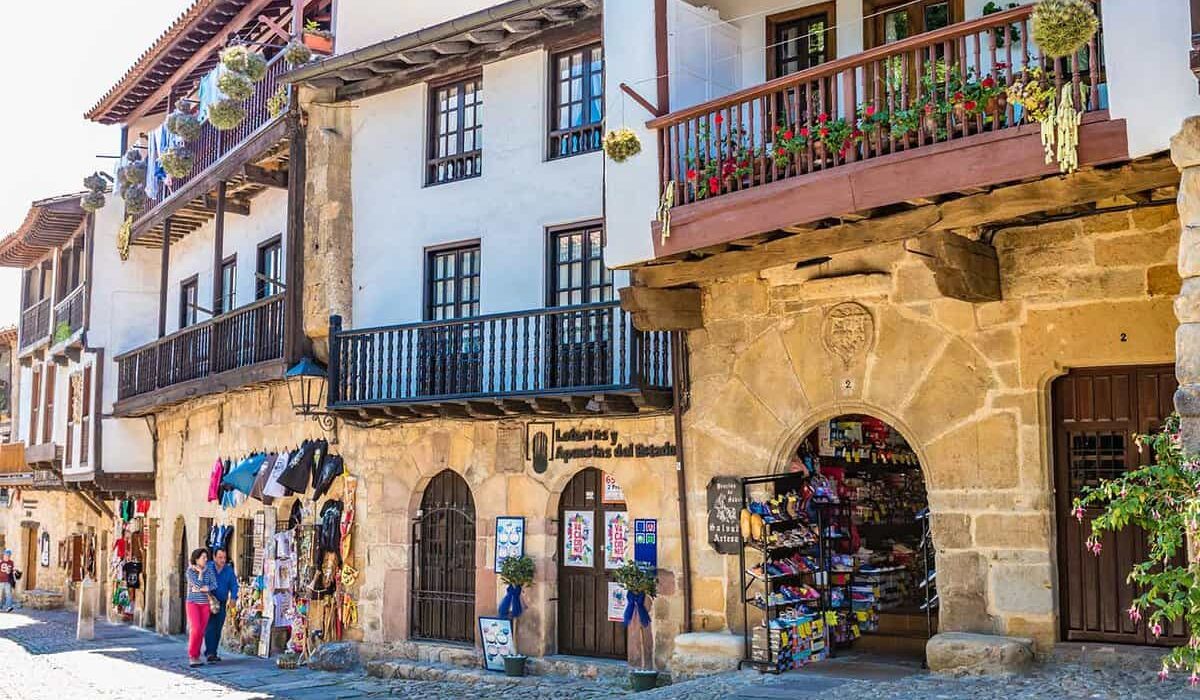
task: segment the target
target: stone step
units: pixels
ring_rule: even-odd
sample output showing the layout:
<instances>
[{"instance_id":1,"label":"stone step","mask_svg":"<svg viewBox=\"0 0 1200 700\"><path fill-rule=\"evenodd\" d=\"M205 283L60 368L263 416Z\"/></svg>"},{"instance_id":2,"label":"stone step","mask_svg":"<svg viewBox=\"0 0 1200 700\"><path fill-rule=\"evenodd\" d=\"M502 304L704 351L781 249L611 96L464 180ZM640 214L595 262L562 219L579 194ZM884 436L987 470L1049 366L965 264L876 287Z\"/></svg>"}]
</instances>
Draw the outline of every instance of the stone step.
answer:
<instances>
[{"instance_id":1,"label":"stone step","mask_svg":"<svg viewBox=\"0 0 1200 700\"><path fill-rule=\"evenodd\" d=\"M1069 642L1056 644L1049 656L1052 663L1075 663L1094 668L1112 668L1156 673L1161 668L1163 659L1169 652L1167 648L1133 645Z\"/></svg>"}]
</instances>

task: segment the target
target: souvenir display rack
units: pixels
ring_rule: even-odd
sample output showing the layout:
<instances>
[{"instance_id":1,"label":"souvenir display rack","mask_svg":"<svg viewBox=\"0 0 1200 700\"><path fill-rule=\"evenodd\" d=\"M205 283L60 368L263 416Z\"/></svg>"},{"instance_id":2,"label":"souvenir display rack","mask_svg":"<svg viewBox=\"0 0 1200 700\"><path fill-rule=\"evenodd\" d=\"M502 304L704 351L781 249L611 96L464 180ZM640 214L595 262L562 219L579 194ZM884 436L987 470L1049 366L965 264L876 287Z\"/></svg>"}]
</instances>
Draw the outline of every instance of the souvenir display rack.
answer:
<instances>
[{"instance_id":1,"label":"souvenir display rack","mask_svg":"<svg viewBox=\"0 0 1200 700\"><path fill-rule=\"evenodd\" d=\"M848 600L853 583L853 571L831 575L833 551L831 541L841 536L839 529L827 527L835 519L850 516L843 503L815 503L802 511L796 499L773 513L757 513L761 518L761 526L743 541L739 551L746 657L742 662L765 672L779 673L825 657L831 651L829 626L840 619L831 604L835 589L840 600ZM753 487L772 486L794 479L794 474L742 478L743 502L750 505ZM762 625L751 624L751 607L762 613ZM775 492L771 494L787 502L787 495ZM754 552L752 561L747 558L747 550Z\"/></svg>"}]
</instances>

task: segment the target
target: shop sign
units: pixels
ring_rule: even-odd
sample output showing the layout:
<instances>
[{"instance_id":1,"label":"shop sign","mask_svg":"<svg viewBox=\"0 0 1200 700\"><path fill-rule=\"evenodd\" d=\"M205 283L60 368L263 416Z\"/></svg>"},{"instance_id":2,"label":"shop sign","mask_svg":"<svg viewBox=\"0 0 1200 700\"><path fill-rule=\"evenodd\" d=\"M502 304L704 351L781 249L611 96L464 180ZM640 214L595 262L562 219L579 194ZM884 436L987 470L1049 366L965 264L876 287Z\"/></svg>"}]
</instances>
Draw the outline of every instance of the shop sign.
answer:
<instances>
[{"instance_id":1,"label":"shop sign","mask_svg":"<svg viewBox=\"0 0 1200 700\"><path fill-rule=\"evenodd\" d=\"M573 567L590 568L594 565L594 511L564 511L564 565Z\"/></svg>"},{"instance_id":2,"label":"shop sign","mask_svg":"<svg viewBox=\"0 0 1200 700\"><path fill-rule=\"evenodd\" d=\"M605 471L604 476L602 503L607 504L625 504L625 496L615 476Z\"/></svg>"},{"instance_id":3,"label":"shop sign","mask_svg":"<svg viewBox=\"0 0 1200 700\"><path fill-rule=\"evenodd\" d=\"M511 620L497 617L479 617L479 623L480 637L484 651L483 661L485 669L491 671L504 671L504 657L517 654L516 647Z\"/></svg>"},{"instance_id":4,"label":"shop sign","mask_svg":"<svg viewBox=\"0 0 1200 700\"><path fill-rule=\"evenodd\" d=\"M611 622L623 622L624 618L624 613L627 605L626 592L625 588L620 584L613 582L608 582L607 609L607 619Z\"/></svg>"},{"instance_id":5,"label":"shop sign","mask_svg":"<svg viewBox=\"0 0 1200 700\"><path fill-rule=\"evenodd\" d=\"M676 456L676 446L668 441L658 444L635 442L621 443L619 431L608 429L590 429L568 428L570 429L555 429L553 455L555 460L567 463L573 460L606 459L643 459Z\"/></svg>"},{"instance_id":6,"label":"shop sign","mask_svg":"<svg viewBox=\"0 0 1200 700\"><path fill-rule=\"evenodd\" d=\"M712 478L707 488L708 538L711 545L717 552L724 554L737 554L741 546L740 513L744 506L741 480L737 477L719 477Z\"/></svg>"},{"instance_id":7,"label":"shop sign","mask_svg":"<svg viewBox=\"0 0 1200 700\"><path fill-rule=\"evenodd\" d=\"M524 555L525 518L518 516L503 516L496 519L495 570L500 571L504 561L510 557L519 557Z\"/></svg>"},{"instance_id":8,"label":"shop sign","mask_svg":"<svg viewBox=\"0 0 1200 700\"><path fill-rule=\"evenodd\" d=\"M635 519L634 524L634 560L638 563L653 568L657 568L658 564L657 537L657 519Z\"/></svg>"},{"instance_id":9,"label":"shop sign","mask_svg":"<svg viewBox=\"0 0 1200 700\"><path fill-rule=\"evenodd\" d=\"M630 523L627 513L622 511L606 511L604 515L605 521L605 569L617 569L629 561L633 553L630 546Z\"/></svg>"}]
</instances>

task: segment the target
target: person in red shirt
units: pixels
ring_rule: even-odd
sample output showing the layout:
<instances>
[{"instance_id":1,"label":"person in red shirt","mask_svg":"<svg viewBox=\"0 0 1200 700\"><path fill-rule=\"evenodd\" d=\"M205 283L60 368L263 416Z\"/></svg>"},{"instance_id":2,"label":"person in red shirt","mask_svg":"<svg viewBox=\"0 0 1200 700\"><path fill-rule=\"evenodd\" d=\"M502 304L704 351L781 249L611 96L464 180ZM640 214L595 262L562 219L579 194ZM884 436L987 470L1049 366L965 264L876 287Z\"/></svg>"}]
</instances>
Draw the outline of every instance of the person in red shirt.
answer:
<instances>
[{"instance_id":1,"label":"person in red shirt","mask_svg":"<svg viewBox=\"0 0 1200 700\"><path fill-rule=\"evenodd\" d=\"M12 551L7 549L3 553L0 563L0 608L9 613L13 610L14 588L18 575L15 563L11 560Z\"/></svg>"}]
</instances>

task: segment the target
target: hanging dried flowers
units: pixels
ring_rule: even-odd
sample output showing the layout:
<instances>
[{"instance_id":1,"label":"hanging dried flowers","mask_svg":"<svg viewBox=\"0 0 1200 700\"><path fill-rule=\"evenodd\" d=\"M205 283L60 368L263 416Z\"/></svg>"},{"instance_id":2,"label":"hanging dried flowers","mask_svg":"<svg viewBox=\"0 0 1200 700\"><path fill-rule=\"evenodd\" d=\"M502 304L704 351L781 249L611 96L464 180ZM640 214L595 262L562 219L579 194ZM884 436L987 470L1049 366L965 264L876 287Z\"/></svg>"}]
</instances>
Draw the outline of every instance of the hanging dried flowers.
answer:
<instances>
[{"instance_id":1,"label":"hanging dried flowers","mask_svg":"<svg viewBox=\"0 0 1200 700\"><path fill-rule=\"evenodd\" d=\"M121 262L127 261L129 257L130 249L133 220L132 216L127 216L117 231L116 240L116 244Z\"/></svg>"},{"instance_id":2,"label":"hanging dried flowers","mask_svg":"<svg viewBox=\"0 0 1200 700\"><path fill-rule=\"evenodd\" d=\"M1036 45L1040 47L1045 55L1052 58L1070 56L1088 43L1098 30L1099 22L1090 2L1086 0L1041 0L1034 9L1032 15L1032 37Z\"/></svg>"},{"instance_id":3,"label":"hanging dried flowers","mask_svg":"<svg viewBox=\"0 0 1200 700\"><path fill-rule=\"evenodd\" d=\"M227 48L221 52L221 63L227 70L243 75L252 82L257 82L266 76L267 64L265 59L261 54L251 51L247 46L240 45Z\"/></svg>"},{"instance_id":4,"label":"hanging dried flowers","mask_svg":"<svg viewBox=\"0 0 1200 700\"><path fill-rule=\"evenodd\" d=\"M1041 68L1033 68L1008 88L1008 99L1023 110L1026 119L1039 123L1046 164L1057 162L1062 173L1072 173L1078 169L1078 131L1082 118L1082 113L1076 105L1076 92L1073 83L1068 83L1057 92ZM1082 102L1087 85L1081 85L1079 98Z\"/></svg>"},{"instance_id":5,"label":"hanging dried flowers","mask_svg":"<svg viewBox=\"0 0 1200 700\"><path fill-rule=\"evenodd\" d=\"M125 210L128 215L137 215L143 213L149 205L149 198L143 185L138 185L128 184L123 191L123 198L125 205Z\"/></svg>"},{"instance_id":6,"label":"hanging dried flowers","mask_svg":"<svg viewBox=\"0 0 1200 700\"><path fill-rule=\"evenodd\" d=\"M642 145L636 133L628 128L623 127L609 132L605 136L603 142L603 149L610 159L618 163L622 163L641 152Z\"/></svg>"},{"instance_id":7,"label":"hanging dried flowers","mask_svg":"<svg viewBox=\"0 0 1200 700\"><path fill-rule=\"evenodd\" d=\"M106 202L107 181L97 172L84 178L83 184L87 192L81 199L80 207L87 211L93 213L101 209L105 206Z\"/></svg>"},{"instance_id":8,"label":"hanging dried flowers","mask_svg":"<svg viewBox=\"0 0 1200 700\"><path fill-rule=\"evenodd\" d=\"M168 117L166 123L167 130L173 135L186 142L194 142L199 138L201 130L201 122L193 112L180 108L171 113Z\"/></svg>"},{"instance_id":9,"label":"hanging dried flowers","mask_svg":"<svg viewBox=\"0 0 1200 700\"><path fill-rule=\"evenodd\" d=\"M272 96L267 100L267 109L272 118L279 116L288 106L288 93L285 85L280 85Z\"/></svg>"},{"instance_id":10,"label":"hanging dried flowers","mask_svg":"<svg viewBox=\"0 0 1200 700\"><path fill-rule=\"evenodd\" d=\"M221 71L217 81L217 87L227 97L234 100L243 101L251 97L254 91L253 82L244 74L227 69Z\"/></svg>"},{"instance_id":11,"label":"hanging dried flowers","mask_svg":"<svg viewBox=\"0 0 1200 700\"><path fill-rule=\"evenodd\" d=\"M167 175L175 179L182 179L191 173L194 162L194 157L190 149L181 145L172 147L165 151L160 158L160 162Z\"/></svg>"},{"instance_id":12,"label":"hanging dried flowers","mask_svg":"<svg viewBox=\"0 0 1200 700\"><path fill-rule=\"evenodd\" d=\"M292 40L284 50L284 60L290 65L295 66L307 63L312 59L313 53L311 49L302 42Z\"/></svg>"},{"instance_id":13,"label":"hanging dried flowers","mask_svg":"<svg viewBox=\"0 0 1200 700\"><path fill-rule=\"evenodd\" d=\"M208 110L208 120L217 130L224 131L233 129L240 125L247 115L240 101L229 98L225 98L211 105Z\"/></svg>"}]
</instances>

